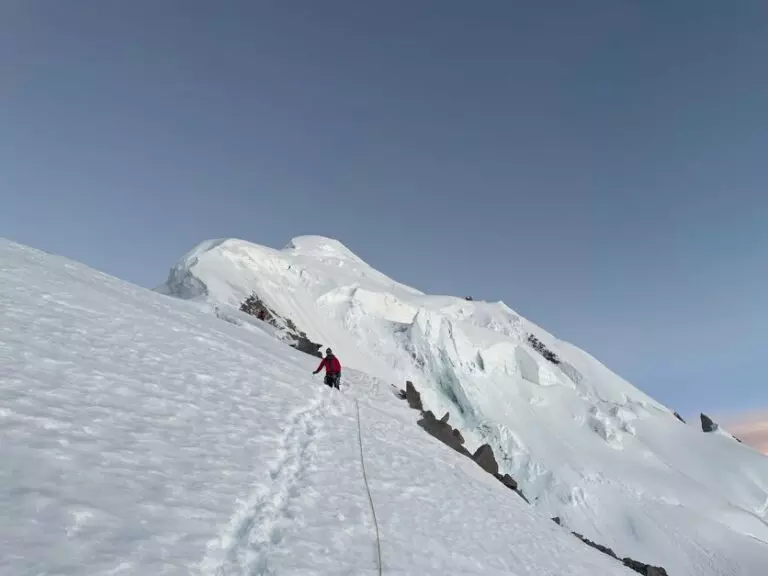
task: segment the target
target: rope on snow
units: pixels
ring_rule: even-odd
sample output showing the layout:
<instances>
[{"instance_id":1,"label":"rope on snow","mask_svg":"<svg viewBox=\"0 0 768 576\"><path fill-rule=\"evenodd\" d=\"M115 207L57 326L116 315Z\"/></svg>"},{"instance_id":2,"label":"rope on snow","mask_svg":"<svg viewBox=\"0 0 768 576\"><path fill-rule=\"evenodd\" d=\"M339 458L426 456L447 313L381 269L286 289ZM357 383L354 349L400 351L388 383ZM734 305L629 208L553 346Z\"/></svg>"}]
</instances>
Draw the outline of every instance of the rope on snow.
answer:
<instances>
[{"instance_id":1,"label":"rope on snow","mask_svg":"<svg viewBox=\"0 0 768 576\"><path fill-rule=\"evenodd\" d=\"M371 494L366 472L362 439L360 415L359 404L356 398L355 400L358 430L358 437L360 449L360 459L364 482L373 517L376 535L377 556L378 574L381 576L382 572L381 550L379 530L375 509Z\"/></svg>"}]
</instances>

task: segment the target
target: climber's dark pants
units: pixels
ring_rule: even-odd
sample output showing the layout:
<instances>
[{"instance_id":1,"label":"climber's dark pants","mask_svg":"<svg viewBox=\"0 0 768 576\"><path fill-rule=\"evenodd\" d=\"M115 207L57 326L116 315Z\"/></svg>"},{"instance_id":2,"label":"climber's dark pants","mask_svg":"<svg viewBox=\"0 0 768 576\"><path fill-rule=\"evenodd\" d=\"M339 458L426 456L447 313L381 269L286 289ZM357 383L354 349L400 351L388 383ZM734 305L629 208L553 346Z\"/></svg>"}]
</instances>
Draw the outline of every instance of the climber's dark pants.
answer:
<instances>
[{"instance_id":1,"label":"climber's dark pants","mask_svg":"<svg viewBox=\"0 0 768 576\"><path fill-rule=\"evenodd\" d=\"M324 381L327 386L334 388L339 389L340 383L340 373L328 373L327 371Z\"/></svg>"}]
</instances>

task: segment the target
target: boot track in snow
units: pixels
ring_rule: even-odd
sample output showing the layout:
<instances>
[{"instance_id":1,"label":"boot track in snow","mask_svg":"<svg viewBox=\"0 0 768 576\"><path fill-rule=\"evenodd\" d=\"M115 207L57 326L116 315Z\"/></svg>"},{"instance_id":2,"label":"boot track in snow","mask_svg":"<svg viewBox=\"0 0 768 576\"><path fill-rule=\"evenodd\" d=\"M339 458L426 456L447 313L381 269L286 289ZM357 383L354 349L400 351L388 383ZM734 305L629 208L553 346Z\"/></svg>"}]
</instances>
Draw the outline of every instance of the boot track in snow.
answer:
<instances>
[{"instance_id":1,"label":"boot track in snow","mask_svg":"<svg viewBox=\"0 0 768 576\"><path fill-rule=\"evenodd\" d=\"M293 521L289 509L292 502L300 493L301 478L309 464L314 438L322 422L321 414L327 403L323 396L318 396L305 408L293 414L286 423L286 432L281 438L278 450L279 458L269 469L270 484L267 489L260 487L253 493L240 511L234 515L231 521L219 537L215 552L209 551L201 566L201 576L234 576L255 575L266 576L274 573L269 566L269 553L281 544L285 524Z\"/></svg>"}]
</instances>

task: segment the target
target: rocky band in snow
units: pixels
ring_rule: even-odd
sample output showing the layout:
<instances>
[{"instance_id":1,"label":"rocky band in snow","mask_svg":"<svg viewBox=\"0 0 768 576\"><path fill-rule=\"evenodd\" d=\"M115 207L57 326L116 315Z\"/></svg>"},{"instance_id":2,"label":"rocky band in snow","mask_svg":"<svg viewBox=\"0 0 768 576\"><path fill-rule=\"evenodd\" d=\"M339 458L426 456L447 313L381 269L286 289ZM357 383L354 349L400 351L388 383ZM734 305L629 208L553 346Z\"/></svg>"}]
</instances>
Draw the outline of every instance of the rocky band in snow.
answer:
<instances>
[{"instance_id":1,"label":"rocky band in snow","mask_svg":"<svg viewBox=\"0 0 768 576\"><path fill-rule=\"evenodd\" d=\"M463 447L464 439L459 430L453 428L448 424L449 414L447 413L441 418L437 420L432 412L424 410L420 394L415 388L411 381L407 381L405 390L400 389L398 396L407 401L410 408L418 410L423 417L416 423L431 435L459 453L474 460L482 469L496 478L507 487L514 491L525 501L530 502L518 488L518 484L509 474L499 475L499 468L490 444L483 444L472 454ZM644 576L669 576L664 568L650 565L627 557L621 559L609 548L595 543L576 532L571 533L588 545L620 561L626 566ZM558 525L562 525L560 518L552 518Z\"/></svg>"}]
</instances>

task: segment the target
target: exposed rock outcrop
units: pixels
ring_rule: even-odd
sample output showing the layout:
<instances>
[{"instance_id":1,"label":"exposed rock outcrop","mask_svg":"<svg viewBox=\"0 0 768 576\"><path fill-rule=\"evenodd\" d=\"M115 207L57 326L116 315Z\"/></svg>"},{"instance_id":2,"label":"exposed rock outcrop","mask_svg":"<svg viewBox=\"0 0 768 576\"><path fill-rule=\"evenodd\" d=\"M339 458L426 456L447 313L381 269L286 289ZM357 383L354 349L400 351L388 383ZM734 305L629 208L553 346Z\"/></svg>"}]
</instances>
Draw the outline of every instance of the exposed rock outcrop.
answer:
<instances>
[{"instance_id":1,"label":"exposed rock outcrop","mask_svg":"<svg viewBox=\"0 0 768 576\"><path fill-rule=\"evenodd\" d=\"M465 441L459 430L454 428L448 423L449 413L447 412L438 420L432 411L424 411L420 395L411 381L406 381L406 390L400 390L397 395L400 399L405 399L411 408L421 412L421 417L417 422L425 431L459 453L472 459L487 472L492 475L504 485L515 492L528 503L528 500L520 490L516 481L508 474L501 475L491 446L487 444L480 446L472 455L463 445Z\"/></svg>"},{"instance_id":2,"label":"exposed rock outcrop","mask_svg":"<svg viewBox=\"0 0 768 576\"><path fill-rule=\"evenodd\" d=\"M644 576L669 576L664 568L643 563L628 557L623 558L619 558L612 549L599 544L592 541L576 532L571 533L589 546L594 548L605 554L614 558L622 562L627 567ZM556 517L555 521L560 525L560 519Z\"/></svg>"},{"instance_id":3,"label":"exposed rock outcrop","mask_svg":"<svg viewBox=\"0 0 768 576\"><path fill-rule=\"evenodd\" d=\"M508 474L503 474L505 475L496 477L506 486L512 490L518 492L521 496L527 503L527 499L519 491L517 482Z\"/></svg>"},{"instance_id":4,"label":"exposed rock outcrop","mask_svg":"<svg viewBox=\"0 0 768 576\"><path fill-rule=\"evenodd\" d=\"M583 542L589 546L598 550L603 553L616 559L619 559L613 550L607 547L592 541L585 537L581 534L576 532L571 533L578 538Z\"/></svg>"},{"instance_id":5,"label":"exposed rock outcrop","mask_svg":"<svg viewBox=\"0 0 768 576\"><path fill-rule=\"evenodd\" d=\"M405 394L404 398L406 399L408 403L410 408L420 411L422 411L423 407L421 399L420 394L415 388L411 381L407 381L406 384Z\"/></svg>"},{"instance_id":6,"label":"exposed rock outcrop","mask_svg":"<svg viewBox=\"0 0 768 576\"><path fill-rule=\"evenodd\" d=\"M320 351L321 345L313 342L307 338L306 333L298 329L294 322L290 318L282 317L269 308L256 294L252 294L240 306L241 311L252 315L276 328L281 329L285 335L285 339L289 345L298 350L307 354L317 357L323 357Z\"/></svg>"},{"instance_id":7,"label":"exposed rock outcrop","mask_svg":"<svg viewBox=\"0 0 768 576\"><path fill-rule=\"evenodd\" d=\"M682 422L685 423L685 420L681 417L679 413L675 411L674 414L675 417Z\"/></svg>"},{"instance_id":8,"label":"exposed rock outcrop","mask_svg":"<svg viewBox=\"0 0 768 576\"><path fill-rule=\"evenodd\" d=\"M718 429L718 425L709 417L706 414L702 413L700 415L702 430L707 433L712 432Z\"/></svg>"},{"instance_id":9,"label":"exposed rock outcrop","mask_svg":"<svg viewBox=\"0 0 768 576\"><path fill-rule=\"evenodd\" d=\"M495 459L492 448L489 444L483 444L475 452L472 457L475 462L488 473L494 475L494 476L498 474L498 465Z\"/></svg>"},{"instance_id":10,"label":"exposed rock outcrop","mask_svg":"<svg viewBox=\"0 0 768 576\"><path fill-rule=\"evenodd\" d=\"M417 421L417 424L434 437L458 452L466 456L470 456L470 454L462 445L464 441L460 434L457 435L452 427L447 423L447 419L443 419L437 420L431 411L423 411L421 419Z\"/></svg>"},{"instance_id":11,"label":"exposed rock outcrop","mask_svg":"<svg viewBox=\"0 0 768 576\"><path fill-rule=\"evenodd\" d=\"M719 429L719 425L704 413L701 413L700 416L702 429L704 433L714 432ZM741 439L731 434L730 435L733 439L739 443L743 443Z\"/></svg>"},{"instance_id":12,"label":"exposed rock outcrop","mask_svg":"<svg viewBox=\"0 0 768 576\"><path fill-rule=\"evenodd\" d=\"M528 334L527 339L532 348L538 352L547 360L554 364L559 365L561 361L557 355L546 347L537 337L532 334Z\"/></svg>"}]
</instances>

